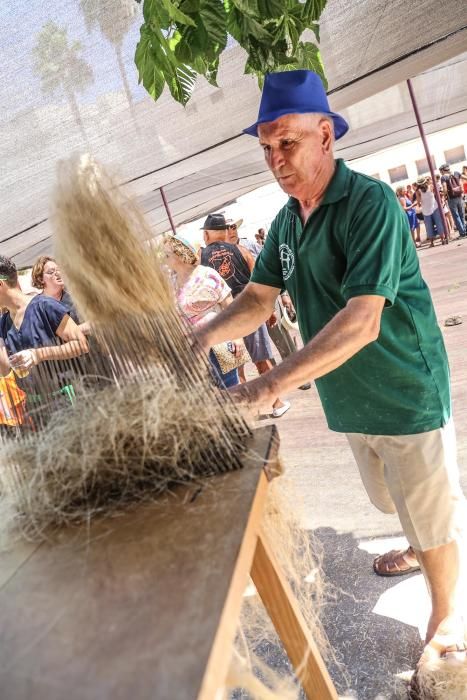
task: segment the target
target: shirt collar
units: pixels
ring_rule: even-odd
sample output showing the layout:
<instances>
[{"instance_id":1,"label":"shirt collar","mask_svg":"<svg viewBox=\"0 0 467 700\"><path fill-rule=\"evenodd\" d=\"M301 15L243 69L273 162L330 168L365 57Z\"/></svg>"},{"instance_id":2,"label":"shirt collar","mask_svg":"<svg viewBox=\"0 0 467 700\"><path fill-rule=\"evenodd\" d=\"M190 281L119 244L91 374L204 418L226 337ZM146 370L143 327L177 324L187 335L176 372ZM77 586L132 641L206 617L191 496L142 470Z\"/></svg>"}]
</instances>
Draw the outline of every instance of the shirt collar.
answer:
<instances>
[{"instance_id":1,"label":"shirt collar","mask_svg":"<svg viewBox=\"0 0 467 700\"><path fill-rule=\"evenodd\" d=\"M321 206L338 202L349 194L349 185L350 171L347 167L342 159L336 159L336 165L334 173L326 190L323 198L319 206ZM290 197L286 205L290 209L296 213L299 209L298 202L294 197Z\"/></svg>"}]
</instances>

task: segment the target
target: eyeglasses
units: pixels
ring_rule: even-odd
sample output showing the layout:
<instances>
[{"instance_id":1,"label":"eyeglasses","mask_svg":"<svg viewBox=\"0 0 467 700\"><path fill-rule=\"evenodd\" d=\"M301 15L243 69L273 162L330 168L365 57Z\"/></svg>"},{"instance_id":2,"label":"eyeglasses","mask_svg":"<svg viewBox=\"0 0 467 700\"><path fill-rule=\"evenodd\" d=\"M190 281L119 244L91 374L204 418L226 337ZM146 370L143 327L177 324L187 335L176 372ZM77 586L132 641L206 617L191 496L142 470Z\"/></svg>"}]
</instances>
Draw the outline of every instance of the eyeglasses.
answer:
<instances>
[{"instance_id":1,"label":"eyeglasses","mask_svg":"<svg viewBox=\"0 0 467 700\"><path fill-rule=\"evenodd\" d=\"M44 271L43 275L53 276L57 274L60 274L60 270L57 268L53 270Z\"/></svg>"}]
</instances>

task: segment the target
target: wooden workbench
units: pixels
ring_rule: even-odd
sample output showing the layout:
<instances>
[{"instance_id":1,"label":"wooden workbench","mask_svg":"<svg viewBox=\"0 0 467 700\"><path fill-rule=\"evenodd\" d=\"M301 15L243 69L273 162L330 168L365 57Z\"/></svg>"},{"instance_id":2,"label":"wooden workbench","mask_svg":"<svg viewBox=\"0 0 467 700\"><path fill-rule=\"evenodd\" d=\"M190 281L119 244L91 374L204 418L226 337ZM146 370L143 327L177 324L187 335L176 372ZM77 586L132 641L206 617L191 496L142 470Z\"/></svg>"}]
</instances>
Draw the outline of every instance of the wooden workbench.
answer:
<instances>
[{"instance_id":1,"label":"wooden workbench","mask_svg":"<svg viewBox=\"0 0 467 700\"><path fill-rule=\"evenodd\" d=\"M294 664L300 664L307 646L312 645L303 682L309 696L325 700L337 697L318 653L303 624L292 597L261 534L261 520L268 484L264 467L273 468L277 461L278 437L274 428L269 427L256 431L250 446L256 457L246 457L243 469L207 480L202 490L190 485L154 504L140 506L118 517L93 522L89 530L85 527L63 531L57 541L35 545L20 544L11 552L0 555L0 696L2 700L213 700L226 675L243 595L250 572Z\"/></svg>"}]
</instances>

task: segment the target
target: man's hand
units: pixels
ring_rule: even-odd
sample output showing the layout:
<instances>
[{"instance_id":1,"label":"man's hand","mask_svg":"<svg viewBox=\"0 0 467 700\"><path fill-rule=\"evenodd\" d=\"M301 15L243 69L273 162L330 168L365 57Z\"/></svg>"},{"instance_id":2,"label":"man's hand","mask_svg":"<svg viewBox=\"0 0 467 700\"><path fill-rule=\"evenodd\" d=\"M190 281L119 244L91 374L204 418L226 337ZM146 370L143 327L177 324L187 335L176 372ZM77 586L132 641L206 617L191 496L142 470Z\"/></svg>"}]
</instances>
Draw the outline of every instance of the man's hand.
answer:
<instances>
[{"instance_id":1,"label":"man's hand","mask_svg":"<svg viewBox=\"0 0 467 700\"><path fill-rule=\"evenodd\" d=\"M277 324L277 317L274 311L266 322L267 327L270 328L274 328Z\"/></svg>"},{"instance_id":2,"label":"man's hand","mask_svg":"<svg viewBox=\"0 0 467 700\"><path fill-rule=\"evenodd\" d=\"M25 370L29 370L38 363L36 354L34 349L29 349L18 352L10 357L10 364L13 369Z\"/></svg>"},{"instance_id":3,"label":"man's hand","mask_svg":"<svg viewBox=\"0 0 467 700\"><path fill-rule=\"evenodd\" d=\"M228 389L230 395L235 403L242 404L252 411L260 411L260 409L266 409L269 414L271 411L271 407L277 397L276 392L267 378L268 373L249 382L237 385Z\"/></svg>"}]
</instances>

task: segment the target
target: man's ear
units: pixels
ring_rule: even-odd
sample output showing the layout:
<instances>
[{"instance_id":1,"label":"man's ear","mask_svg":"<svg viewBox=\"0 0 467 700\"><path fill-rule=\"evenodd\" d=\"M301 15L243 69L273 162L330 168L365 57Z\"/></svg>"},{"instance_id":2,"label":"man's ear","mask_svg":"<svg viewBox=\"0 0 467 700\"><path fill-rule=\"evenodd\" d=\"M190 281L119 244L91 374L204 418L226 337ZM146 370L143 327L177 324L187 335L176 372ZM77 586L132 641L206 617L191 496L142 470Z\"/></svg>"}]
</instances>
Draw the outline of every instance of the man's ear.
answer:
<instances>
[{"instance_id":1,"label":"man's ear","mask_svg":"<svg viewBox=\"0 0 467 700\"><path fill-rule=\"evenodd\" d=\"M203 233L203 237L205 244L208 244L209 240L209 237L206 230L204 230Z\"/></svg>"},{"instance_id":2,"label":"man's ear","mask_svg":"<svg viewBox=\"0 0 467 700\"><path fill-rule=\"evenodd\" d=\"M322 144L323 153L328 153L332 150L333 140L333 133L332 126L327 119L323 119L320 124L320 129Z\"/></svg>"}]
</instances>

